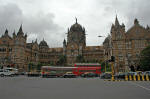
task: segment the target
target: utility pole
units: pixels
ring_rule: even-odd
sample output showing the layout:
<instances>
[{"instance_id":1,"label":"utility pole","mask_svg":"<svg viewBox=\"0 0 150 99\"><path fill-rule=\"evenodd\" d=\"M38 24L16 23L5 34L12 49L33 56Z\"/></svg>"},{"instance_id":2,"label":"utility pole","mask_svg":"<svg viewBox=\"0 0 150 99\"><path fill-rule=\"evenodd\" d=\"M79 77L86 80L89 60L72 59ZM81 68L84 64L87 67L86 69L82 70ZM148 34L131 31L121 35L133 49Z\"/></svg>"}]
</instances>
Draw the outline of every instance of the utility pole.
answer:
<instances>
[{"instance_id":1,"label":"utility pole","mask_svg":"<svg viewBox=\"0 0 150 99\"><path fill-rule=\"evenodd\" d=\"M112 75L112 81L114 81L114 67L115 57L113 56L111 56L111 63Z\"/></svg>"}]
</instances>

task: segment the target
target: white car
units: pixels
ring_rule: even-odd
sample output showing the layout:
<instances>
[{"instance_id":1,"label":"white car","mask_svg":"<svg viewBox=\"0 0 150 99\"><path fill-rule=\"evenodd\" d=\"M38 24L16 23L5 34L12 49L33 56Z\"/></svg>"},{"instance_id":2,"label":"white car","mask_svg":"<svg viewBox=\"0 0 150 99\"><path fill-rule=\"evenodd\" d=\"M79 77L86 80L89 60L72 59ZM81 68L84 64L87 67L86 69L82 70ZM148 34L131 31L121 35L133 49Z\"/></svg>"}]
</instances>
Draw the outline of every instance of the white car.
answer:
<instances>
[{"instance_id":1,"label":"white car","mask_svg":"<svg viewBox=\"0 0 150 99\"><path fill-rule=\"evenodd\" d=\"M5 68L3 69L10 71L8 72L12 72L12 74L17 75L18 75L18 69L14 68Z\"/></svg>"},{"instance_id":2,"label":"white car","mask_svg":"<svg viewBox=\"0 0 150 99\"><path fill-rule=\"evenodd\" d=\"M11 77L15 75L15 73L5 69L0 69L0 76L2 77L7 76L11 76Z\"/></svg>"}]
</instances>

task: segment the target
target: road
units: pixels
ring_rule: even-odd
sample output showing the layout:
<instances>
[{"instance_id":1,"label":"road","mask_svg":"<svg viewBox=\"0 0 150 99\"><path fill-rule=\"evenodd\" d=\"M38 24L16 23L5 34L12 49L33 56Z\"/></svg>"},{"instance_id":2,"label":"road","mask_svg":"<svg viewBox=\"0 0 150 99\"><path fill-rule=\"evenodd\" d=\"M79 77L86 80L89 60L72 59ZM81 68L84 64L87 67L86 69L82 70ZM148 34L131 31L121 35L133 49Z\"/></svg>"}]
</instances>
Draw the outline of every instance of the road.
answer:
<instances>
[{"instance_id":1,"label":"road","mask_svg":"<svg viewBox=\"0 0 150 99\"><path fill-rule=\"evenodd\" d=\"M125 81L117 82L105 81L98 78L49 78L31 77L27 77L21 76L23 77L7 77L1 78L0 76L0 99L150 99L150 81L140 82L130 82L132 81L126 82Z\"/></svg>"}]
</instances>

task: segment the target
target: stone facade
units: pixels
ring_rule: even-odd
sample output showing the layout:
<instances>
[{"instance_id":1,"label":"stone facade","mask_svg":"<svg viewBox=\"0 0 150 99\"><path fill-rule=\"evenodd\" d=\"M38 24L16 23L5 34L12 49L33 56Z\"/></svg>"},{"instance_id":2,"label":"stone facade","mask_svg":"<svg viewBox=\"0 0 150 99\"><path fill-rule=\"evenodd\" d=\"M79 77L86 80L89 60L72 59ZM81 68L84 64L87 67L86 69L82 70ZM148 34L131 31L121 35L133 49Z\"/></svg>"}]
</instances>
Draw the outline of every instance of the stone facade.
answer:
<instances>
[{"instance_id":1,"label":"stone facade","mask_svg":"<svg viewBox=\"0 0 150 99\"><path fill-rule=\"evenodd\" d=\"M63 47L57 48L49 48L47 42L43 39L38 45L37 40L30 43L27 43L27 34L24 34L23 30L22 29L22 25L21 25L19 30L16 34L14 31L12 38L8 33L8 32L7 28L3 36L1 36L0 41L0 60L1 66L12 66L17 68L21 71L27 71L28 69L28 65L31 63L36 64L41 63L46 65L50 64L57 65L57 64L59 60L60 56L66 56L67 63L66 65L72 66L76 61L79 55L83 57L85 62L98 62L103 61L103 52L104 54L103 46L86 46L86 39L85 28L78 24L77 20L76 18L76 23L71 26L72 27L68 29L67 38L67 40L64 40L63 45Z\"/></svg>"},{"instance_id":2,"label":"stone facade","mask_svg":"<svg viewBox=\"0 0 150 99\"><path fill-rule=\"evenodd\" d=\"M129 30L125 31L125 26L124 24L120 25L117 17L116 16L115 24L112 24L111 31L110 35L107 37L103 43L105 51L105 58L106 60L110 59L111 56L115 56L115 66L116 72L125 71L129 71L130 67L129 69L130 66L134 66L136 70L139 65L139 62L140 52L146 47L150 44L150 30L148 26L146 28L140 25L137 19L134 20L134 24Z\"/></svg>"}]
</instances>

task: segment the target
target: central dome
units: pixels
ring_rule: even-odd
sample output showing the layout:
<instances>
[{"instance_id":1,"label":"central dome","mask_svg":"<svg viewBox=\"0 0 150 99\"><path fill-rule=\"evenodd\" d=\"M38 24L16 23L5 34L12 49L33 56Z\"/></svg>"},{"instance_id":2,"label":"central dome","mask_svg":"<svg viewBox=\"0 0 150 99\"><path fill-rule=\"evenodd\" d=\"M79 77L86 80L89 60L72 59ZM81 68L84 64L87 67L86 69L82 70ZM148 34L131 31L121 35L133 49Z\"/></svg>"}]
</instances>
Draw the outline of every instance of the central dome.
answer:
<instances>
[{"instance_id":1,"label":"central dome","mask_svg":"<svg viewBox=\"0 0 150 99\"><path fill-rule=\"evenodd\" d=\"M77 30L82 30L82 26L80 24L76 23L72 25L70 29L70 30L74 30L72 31Z\"/></svg>"},{"instance_id":2,"label":"central dome","mask_svg":"<svg viewBox=\"0 0 150 99\"><path fill-rule=\"evenodd\" d=\"M83 29L81 25L79 24L78 23L76 18L76 23L71 26L70 30L73 31L82 31Z\"/></svg>"}]
</instances>

